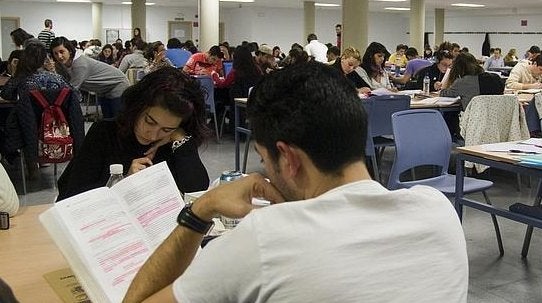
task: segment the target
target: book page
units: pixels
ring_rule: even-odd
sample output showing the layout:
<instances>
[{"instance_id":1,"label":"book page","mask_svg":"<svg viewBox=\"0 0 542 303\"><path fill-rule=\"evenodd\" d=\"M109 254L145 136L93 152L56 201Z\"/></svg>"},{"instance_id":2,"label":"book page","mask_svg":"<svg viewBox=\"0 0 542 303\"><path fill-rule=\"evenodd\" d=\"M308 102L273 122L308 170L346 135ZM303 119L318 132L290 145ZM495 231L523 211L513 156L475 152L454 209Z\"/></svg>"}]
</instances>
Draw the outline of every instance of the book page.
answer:
<instances>
[{"instance_id":1,"label":"book page","mask_svg":"<svg viewBox=\"0 0 542 303\"><path fill-rule=\"evenodd\" d=\"M153 249L159 245L171 232L177 224L176 219L185 204L166 163L162 162L145 169L121 181L111 188L118 196L122 198L127 207L127 211L131 213L141 226L150 244Z\"/></svg>"},{"instance_id":2,"label":"book page","mask_svg":"<svg viewBox=\"0 0 542 303\"><path fill-rule=\"evenodd\" d=\"M51 209L58 214L57 218L62 221L66 229L71 235L72 246L76 246L77 253L82 254L81 258L85 268L100 285L102 290L107 296L111 302L120 302L128 288L134 276L150 254L151 249L137 224L133 221L122 206L118 198L109 188L97 188L59 202ZM80 279L84 287L96 287L86 283L85 279ZM79 278L78 269L74 267L74 271ZM92 291L86 290L93 300ZM63 252L68 259L72 257Z\"/></svg>"}]
</instances>

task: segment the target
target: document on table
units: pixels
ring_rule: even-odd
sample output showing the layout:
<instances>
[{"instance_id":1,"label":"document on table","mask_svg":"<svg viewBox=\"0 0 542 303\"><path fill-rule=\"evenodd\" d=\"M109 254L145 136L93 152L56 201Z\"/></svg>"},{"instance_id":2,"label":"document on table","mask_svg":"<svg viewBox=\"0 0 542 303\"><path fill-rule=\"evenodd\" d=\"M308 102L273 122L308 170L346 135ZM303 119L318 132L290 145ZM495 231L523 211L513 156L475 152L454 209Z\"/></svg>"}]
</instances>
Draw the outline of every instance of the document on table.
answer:
<instances>
[{"instance_id":1,"label":"document on table","mask_svg":"<svg viewBox=\"0 0 542 303\"><path fill-rule=\"evenodd\" d=\"M535 145L531 145L520 142L503 142L499 143L488 144L482 145L482 150L489 152L502 152L522 154L542 154L542 148Z\"/></svg>"},{"instance_id":2,"label":"document on table","mask_svg":"<svg viewBox=\"0 0 542 303\"><path fill-rule=\"evenodd\" d=\"M416 100L412 101L412 104L427 105L439 104L440 105L450 105L456 103L460 100L460 97L442 97L438 96L440 97L435 97L427 98L420 100Z\"/></svg>"}]
</instances>

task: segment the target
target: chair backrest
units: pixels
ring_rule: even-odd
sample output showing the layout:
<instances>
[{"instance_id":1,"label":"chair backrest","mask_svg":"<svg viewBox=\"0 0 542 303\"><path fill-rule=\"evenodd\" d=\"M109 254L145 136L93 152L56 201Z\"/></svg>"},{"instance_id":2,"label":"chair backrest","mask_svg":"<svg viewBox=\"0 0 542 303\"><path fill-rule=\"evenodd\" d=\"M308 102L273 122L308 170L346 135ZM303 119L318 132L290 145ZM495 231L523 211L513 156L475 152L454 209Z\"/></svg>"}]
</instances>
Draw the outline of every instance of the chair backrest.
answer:
<instances>
[{"instance_id":1,"label":"chair backrest","mask_svg":"<svg viewBox=\"0 0 542 303\"><path fill-rule=\"evenodd\" d=\"M433 165L441 168L439 175L445 174L448 169L450 153L451 153L451 136L447 126L440 112L428 109L416 109L397 112L392 115L392 123L395 142L395 159L390 174L388 184L388 189L396 189L400 183L399 177L402 172L415 167L425 165Z\"/></svg>"},{"instance_id":2,"label":"chair backrest","mask_svg":"<svg viewBox=\"0 0 542 303\"><path fill-rule=\"evenodd\" d=\"M367 123L367 134L365 152L365 156L368 157L372 157L376 156L374 143L372 137L370 136L371 132L371 127L370 123ZM368 118L371 115L373 102L372 101L366 102L365 103L366 100L362 103Z\"/></svg>"},{"instance_id":3,"label":"chair backrest","mask_svg":"<svg viewBox=\"0 0 542 303\"><path fill-rule=\"evenodd\" d=\"M529 138L529 133L524 113L516 96L512 95L480 95L472 98L465 110L461 118L461 134L465 140L465 146L520 140Z\"/></svg>"},{"instance_id":4,"label":"chair backrest","mask_svg":"<svg viewBox=\"0 0 542 303\"><path fill-rule=\"evenodd\" d=\"M203 91L204 89L204 96L206 107L209 111L209 112L213 114L216 113L215 107L214 96L214 83L211 77L206 75L196 75L191 77L195 78L200 84Z\"/></svg>"},{"instance_id":5,"label":"chair backrest","mask_svg":"<svg viewBox=\"0 0 542 303\"><path fill-rule=\"evenodd\" d=\"M226 77L231 71L233 66L233 61L223 61L224 76Z\"/></svg>"},{"instance_id":6,"label":"chair backrest","mask_svg":"<svg viewBox=\"0 0 542 303\"><path fill-rule=\"evenodd\" d=\"M368 133L370 137L389 135L393 134L391 119L392 114L396 112L410 109L410 96L404 95L385 95L383 96L374 96L362 101L366 110L371 113L368 116L368 121L370 125L370 132ZM370 110L367 109L371 106Z\"/></svg>"}]
</instances>

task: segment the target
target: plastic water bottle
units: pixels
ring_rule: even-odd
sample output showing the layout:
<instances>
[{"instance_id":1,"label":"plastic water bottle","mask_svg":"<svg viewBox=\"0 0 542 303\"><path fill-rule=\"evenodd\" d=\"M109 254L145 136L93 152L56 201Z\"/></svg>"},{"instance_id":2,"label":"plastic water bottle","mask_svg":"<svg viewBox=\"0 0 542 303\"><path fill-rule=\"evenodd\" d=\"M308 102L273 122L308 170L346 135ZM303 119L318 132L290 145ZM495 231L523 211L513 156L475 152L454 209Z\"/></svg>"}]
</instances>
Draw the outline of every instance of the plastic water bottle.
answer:
<instances>
[{"instance_id":1,"label":"plastic water bottle","mask_svg":"<svg viewBox=\"0 0 542 303\"><path fill-rule=\"evenodd\" d=\"M430 79L427 73L423 79L423 93L427 95L430 93Z\"/></svg>"},{"instance_id":2,"label":"plastic water bottle","mask_svg":"<svg viewBox=\"0 0 542 303\"><path fill-rule=\"evenodd\" d=\"M121 164L111 164L110 167L110 176L106 184L107 187L111 187L123 179L123 165Z\"/></svg>"}]
</instances>

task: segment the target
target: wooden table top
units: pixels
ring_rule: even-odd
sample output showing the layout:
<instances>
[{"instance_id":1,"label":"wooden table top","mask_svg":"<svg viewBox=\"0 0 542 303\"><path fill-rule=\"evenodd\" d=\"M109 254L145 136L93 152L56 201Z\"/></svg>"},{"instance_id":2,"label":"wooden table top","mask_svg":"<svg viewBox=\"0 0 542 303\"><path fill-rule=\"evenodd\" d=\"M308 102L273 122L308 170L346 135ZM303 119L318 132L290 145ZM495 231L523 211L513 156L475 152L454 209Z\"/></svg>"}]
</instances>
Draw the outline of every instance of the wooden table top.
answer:
<instances>
[{"instance_id":1,"label":"wooden table top","mask_svg":"<svg viewBox=\"0 0 542 303\"><path fill-rule=\"evenodd\" d=\"M49 303L62 302L43 277L47 273L64 268L70 267L37 217L53 205L51 203L43 205L29 206L22 209L20 214L10 219L11 226L9 230L0 230L0 277L10 285L15 295L20 302L45 302Z\"/></svg>"},{"instance_id":2,"label":"wooden table top","mask_svg":"<svg viewBox=\"0 0 542 303\"><path fill-rule=\"evenodd\" d=\"M504 152L489 152L484 150L482 145L475 145L477 146L459 147L455 148L458 152L470 155L477 156L488 159L503 162L515 164L519 162L518 155L516 155Z\"/></svg>"}]
</instances>

